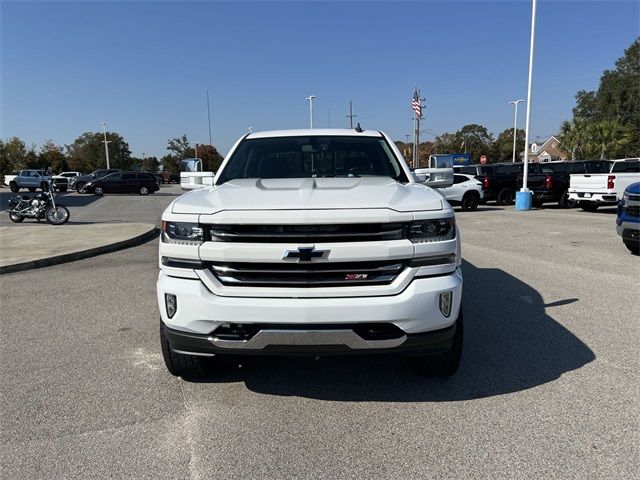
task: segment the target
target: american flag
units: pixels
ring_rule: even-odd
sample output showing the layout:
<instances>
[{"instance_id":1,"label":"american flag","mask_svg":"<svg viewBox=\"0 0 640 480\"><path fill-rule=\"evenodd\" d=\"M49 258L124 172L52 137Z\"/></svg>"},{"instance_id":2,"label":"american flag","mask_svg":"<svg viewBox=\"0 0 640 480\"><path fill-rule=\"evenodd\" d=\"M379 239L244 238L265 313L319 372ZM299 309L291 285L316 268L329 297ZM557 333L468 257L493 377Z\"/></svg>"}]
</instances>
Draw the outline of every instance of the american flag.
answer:
<instances>
[{"instance_id":1,"label":"american flag","mask_svg":"<svg viewBox=\"0 0 640 480\"><path fill-rule=\"evenodd\" d=\"M422 118L422 109L418 91L417 89L414 89L414 92L412 102L412 108L414 111L417 118Z\"/></svg>"}]
</instances>

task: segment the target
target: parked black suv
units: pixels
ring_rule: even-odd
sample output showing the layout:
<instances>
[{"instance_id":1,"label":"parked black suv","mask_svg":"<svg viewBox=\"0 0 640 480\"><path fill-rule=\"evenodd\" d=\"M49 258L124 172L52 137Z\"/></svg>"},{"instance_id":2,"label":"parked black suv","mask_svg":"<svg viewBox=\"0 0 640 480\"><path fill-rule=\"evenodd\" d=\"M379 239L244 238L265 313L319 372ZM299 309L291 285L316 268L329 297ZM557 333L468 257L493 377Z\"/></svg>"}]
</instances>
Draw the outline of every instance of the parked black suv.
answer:
<instances>
[{"instance_id":1,"label":"parked black suv","mask_svg":"<svg viewBox=\"0 0 640 480\"><path fill-rule=\"evenodd\" d=\"M158 181L149 173L130 171L124 171L110 174L101 178L88 183L84 187L84 193L93 193L100 196L104 193L137 193L144 195L158 191L160 187Z\"/></svg>"},{"instance_id":2,"label":"parked black suv","mask_svg":"<svg viewBox=\"0 0 640 480\"><path fill-rule=\"evenodd\" d=\"M570 208L575 206L573 201L569 201L568 194L571 174L588 174L605 173L609 172L611 163L608 161L595 160L591 161L575 161L540 163L530 163L528 175L528 187L533 193L533 202L534 206L541 206L545 203L556 202L562 208ZM518 183L522 184L522 174L518 176Z\"/></svg>"},{"instance_id":3,"label":"parked black suv","mask_svg":"<svg viewBox=\"0 0 640 480\"><path fill-rule=\"evenodd\" d=\"M90 174L77 176L71 179L69 185L70 188L74 188L80 193L84 193L83 191L86 184L101 178L109 174L120 171L120 169L100 169L92 172Z\"/></svg>"}]
</instances>

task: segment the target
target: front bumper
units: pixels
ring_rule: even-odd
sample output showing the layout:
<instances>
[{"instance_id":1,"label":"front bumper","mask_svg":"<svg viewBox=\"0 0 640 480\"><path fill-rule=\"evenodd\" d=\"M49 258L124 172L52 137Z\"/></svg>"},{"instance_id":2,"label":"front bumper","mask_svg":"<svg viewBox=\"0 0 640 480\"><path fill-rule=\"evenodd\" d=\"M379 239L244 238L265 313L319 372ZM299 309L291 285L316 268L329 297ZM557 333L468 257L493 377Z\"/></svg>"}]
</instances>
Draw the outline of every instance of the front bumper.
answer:
<instances>
[{"instance_id":1,"label":"front bumper","mask_svg":"<svg viewBox=\"0 0 640 480\"><path fill-rule=\"evenodd\" d=\"M636 222L622 221L621 223L616 225L616 230L618 235L622 237L623 241L634 243L640 243L640 222Z\"/></svg>"},{"instance_id":2,"label":"front bumper","mask_svg":"<svg viewBox=\"0 0 640 480\"><path fill-rule=\"evenodd\" d=\"M309 325L299 329L283 328L263 328L249 340L242 341L221 339L214 334L197 334L184 332L164 327L164 334L170 344L173 352L199 356L210 356L219 354L244 355L340 355L363 354L398 353L408 355L418 355L442 353L450 349L457 329L457 322L450 326L439 330L422 333L403 335L396 338L377 340L367 340L358 335L353 329L346 326L325 328L321 325Z\"/></svg>"},{"instance_id":3,"label":"front bumper","mask_svg":"<svg viewBox=\"0 0 640 480\"><path fill-rule=\"evenodd\" d=\"M350 325L366 323L391 323L407 335L442 330L452 326L459 313L462 293L462 275L459 267L452 273L424 278L415 278L399 293L392 295L369 296L304 298L286 297L274 298L221 296L213 294L199 278L192 279L172 277L161 271L158 278L157 287L158 302L162 320L169 329L208 336L221 325L230 322L254 325L266 324L304 327L308 325ZM439 299L442 292L452 292L451 311L447 318L442 314L439 307ZM177 309L172 319L168 318L165 305L165 294L177 295Z\"/></svg>"}]
</instances>

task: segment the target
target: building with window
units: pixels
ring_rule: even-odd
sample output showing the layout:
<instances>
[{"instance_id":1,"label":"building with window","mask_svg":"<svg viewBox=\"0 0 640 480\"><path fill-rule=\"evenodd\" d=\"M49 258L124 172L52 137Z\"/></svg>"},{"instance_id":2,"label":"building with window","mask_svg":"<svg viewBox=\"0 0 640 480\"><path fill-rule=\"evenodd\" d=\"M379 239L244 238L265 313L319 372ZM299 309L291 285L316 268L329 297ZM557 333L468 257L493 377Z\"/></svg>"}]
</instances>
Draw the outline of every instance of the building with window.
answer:
<instances>
[{"instance_id":1,"label":"building with window","mask_svg":"<svg viewBox=\"0 0 640 480\"><path fill-rule=\"evenodd\" d=\"M560 146L560 143L556 137L552 136L541 144L536 142L532 143L529 148L529 155L528 157L530 162L539 163L564 160L568 159L568 153L563 150ZM524 151L519 155L522 160L524 159Z\"/></svg>"}]
</instances>

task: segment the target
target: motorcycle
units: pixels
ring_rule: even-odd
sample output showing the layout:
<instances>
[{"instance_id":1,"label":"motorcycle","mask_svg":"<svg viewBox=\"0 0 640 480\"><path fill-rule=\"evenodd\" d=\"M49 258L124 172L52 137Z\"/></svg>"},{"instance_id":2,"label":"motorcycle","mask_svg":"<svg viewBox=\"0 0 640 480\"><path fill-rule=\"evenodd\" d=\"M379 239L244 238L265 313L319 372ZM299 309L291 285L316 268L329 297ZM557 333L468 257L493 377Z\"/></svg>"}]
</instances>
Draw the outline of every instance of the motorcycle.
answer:
<instances>
[{"instance_id":1,"label":"motorcycle","mask_svg":"<svg viewBox=\"0 0 640 480\"><path fill-rule=\"evenodd\" d=\"M39 221L45 218L51 225L61 225L67 222L70 217L69 211L63 204L55 202L54 187L48 182L44 182L43 187L43 191L32 197L25 195L19 195L12 198L9 202L9 207L7 210L11 221L15 223L20 223L26 218L34 218Z\"/></svg>"}]
</instances>

